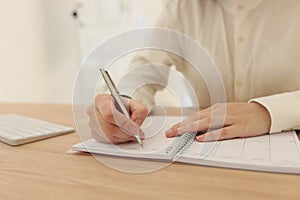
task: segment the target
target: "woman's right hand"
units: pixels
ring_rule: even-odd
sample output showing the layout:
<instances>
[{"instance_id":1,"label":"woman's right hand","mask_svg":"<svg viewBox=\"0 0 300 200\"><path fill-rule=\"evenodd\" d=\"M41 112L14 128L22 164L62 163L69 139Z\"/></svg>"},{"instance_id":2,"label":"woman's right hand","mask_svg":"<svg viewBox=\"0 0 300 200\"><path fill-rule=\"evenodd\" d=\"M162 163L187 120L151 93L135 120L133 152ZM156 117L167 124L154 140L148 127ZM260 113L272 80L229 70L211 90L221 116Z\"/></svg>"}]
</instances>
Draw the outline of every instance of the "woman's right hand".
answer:
<instances>
[{"instance_id":1,"label":"woman's right hand","mask_svg":"<svg viewBox=\"0 0 300 200\"><path fill-rule=\"evenodd\" d=\"M143 132L139 129L148 114L148 109L141 103L137 101L129 99L124 98L122 99L125 105L128 108L131 115L131 119L128 119L115 108L112 96L107 94L100 94L95 97L94 105L90 106L87 112L90 118L89 124L91 131L93 137L100 142L109 142L115 144L126 143L124 142L134 141L135 139L134 134L139 133L142 139L144 137Z\"/></svg>"}]
</instances>

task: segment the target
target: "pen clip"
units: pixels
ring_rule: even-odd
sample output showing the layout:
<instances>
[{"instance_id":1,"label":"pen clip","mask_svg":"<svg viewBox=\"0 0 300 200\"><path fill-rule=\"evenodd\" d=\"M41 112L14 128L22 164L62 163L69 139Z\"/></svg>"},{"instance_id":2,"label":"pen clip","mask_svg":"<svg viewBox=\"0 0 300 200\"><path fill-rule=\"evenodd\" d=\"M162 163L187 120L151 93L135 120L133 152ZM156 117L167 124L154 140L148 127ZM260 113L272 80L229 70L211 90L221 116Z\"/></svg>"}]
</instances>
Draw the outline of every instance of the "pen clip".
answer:
<instances>
[{"instance_id":1,"label":"pen clip","mask_svg":"<svg viewBox=\"0 0 300 200\"><path fill-rule=\"evenodd\" d=\"M122 101L122 99L120 97L119 92L116 87L109 74L108 71L104 70L105 69L100 68L100 71L104 79L107 86L110 91L114 101L114 105L118 111L125 115L127 118L131 118L129 110L124 104Z\"/></svg>"},{"instance_id":2,"label":"pen clip","mask_svg":"<svg viewBox=\"0 0 300 200\"><path fill-rule=\"evenodd\" d=\"M103 71L107 76L107 77L115 90L118 94L120 94L115 85L114 82L113 82L111 77L109 73L108 72L108 71L102 69ZM106 79L105 81L107 81ZM105 78L104 77L104 79L105 79Z\"/></svg>"}]
</instances>

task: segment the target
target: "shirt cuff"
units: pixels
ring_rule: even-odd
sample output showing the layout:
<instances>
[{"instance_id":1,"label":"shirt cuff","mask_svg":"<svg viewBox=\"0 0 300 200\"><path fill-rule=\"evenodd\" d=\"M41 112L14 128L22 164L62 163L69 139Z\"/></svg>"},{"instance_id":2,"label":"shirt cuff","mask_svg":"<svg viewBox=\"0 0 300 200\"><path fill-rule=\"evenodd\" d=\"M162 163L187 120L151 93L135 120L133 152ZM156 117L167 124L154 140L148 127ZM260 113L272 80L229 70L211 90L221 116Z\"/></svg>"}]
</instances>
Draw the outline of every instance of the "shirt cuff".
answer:
<instances>
[{"instance_id":1,"label":"shirt cuff","mask_svg":"<svg viewBox=\"0 0 300 200\"><path fill-rule=\"evenodd\" d=\"M295 97L292 93L283 93L281 94L280 94L269 96L252 99L248 102L255 102L260 104L265 107L268 111L271 117L271 125L270 132L268 133L273 133L280 132L285 130L289 130L293 129L298 126L299 126L300 122L300 103L299 99Z\"/></svg>"}]
</instances>

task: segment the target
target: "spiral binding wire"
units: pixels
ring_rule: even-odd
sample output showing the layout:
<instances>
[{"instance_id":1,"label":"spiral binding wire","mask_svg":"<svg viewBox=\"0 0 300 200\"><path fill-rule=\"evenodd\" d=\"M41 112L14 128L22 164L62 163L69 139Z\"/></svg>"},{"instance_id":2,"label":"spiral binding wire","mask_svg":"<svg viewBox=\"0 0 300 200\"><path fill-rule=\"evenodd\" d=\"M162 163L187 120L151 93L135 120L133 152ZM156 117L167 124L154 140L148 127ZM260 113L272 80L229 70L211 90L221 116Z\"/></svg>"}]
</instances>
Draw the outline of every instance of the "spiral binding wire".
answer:
<instances>
[{"instance_id":1,"label":"spiral binding wire","mask_svg":"<svg viewBox=\"0 0 300 200\"><path fill-rule=\"evenodd\" d=\"M187 133L174 140L167 148L166 150L166 154L170 154L173 158L176 154L180 153L178 154L182 155L187 149L191 148L190 147L193 143L197 134L197 132L193 132L191 133Z\"/></svg>"}]
</instances>

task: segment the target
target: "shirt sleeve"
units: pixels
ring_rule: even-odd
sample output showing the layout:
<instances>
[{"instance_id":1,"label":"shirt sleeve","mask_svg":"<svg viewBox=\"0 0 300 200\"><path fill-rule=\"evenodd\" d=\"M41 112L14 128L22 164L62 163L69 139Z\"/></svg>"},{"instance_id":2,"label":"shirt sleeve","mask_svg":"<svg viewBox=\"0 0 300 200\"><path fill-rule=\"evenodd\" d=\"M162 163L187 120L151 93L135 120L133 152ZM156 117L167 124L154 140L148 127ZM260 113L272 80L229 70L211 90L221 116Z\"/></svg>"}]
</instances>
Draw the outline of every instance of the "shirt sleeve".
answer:
<instances>
[{"instance_id":1,"label":"shirt sleeve","mask_svg":"<svg viewBox=\"0 0 300 200\"><path fill-rule=\"evenodd\" d=\"M260 104L265 107L268 111L271 117L271 126L270 133L280 132L286 130L300 130L300 90L288 93L283 93L270 96L262 97L253 99L248 102L255 102Z\"/></svg>"},{"instance_id":2,"label":"shirt sleeve","mask_svg":"<svg viewBox=\"0 0 300 200\"><path fill-rule=\"evenodd\" d=\"M179 57L167 52L161 51L148 50L144 50L135 54L132 59L130 65L130 72L128 80L135 80L131 83L126 83L123 88L128 84L132 84L145 82L145 79L150 79L154 82L160 83L160 85L150 84L138 86L131 86L127 88L133 87L138 88L134 93L128 94L128 92L124 91L126 94L131 95L133 99L138 100L144 103L147 107L151 107L154 103L154 98L156 91L160 90L164 88L168 81L168 74L156 69L141 72L137 70L139 66L148 65L152 63L155 65L159 64L161 65L170 67L174 65L184 65L184 61ZM164 6L159 15L154 23L153 27L164 28L175 30L181 32L182 25L181 25L179 13L180 1L169 0L164 2Z\"/></svg>"}]
</instances>

